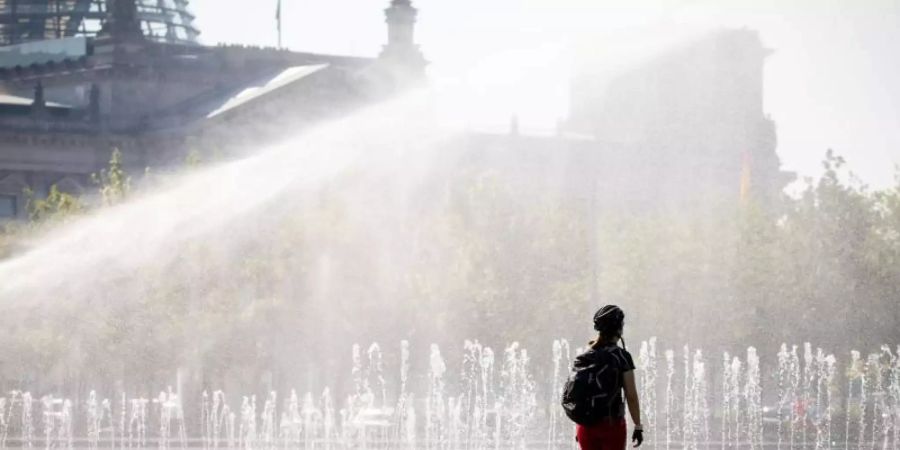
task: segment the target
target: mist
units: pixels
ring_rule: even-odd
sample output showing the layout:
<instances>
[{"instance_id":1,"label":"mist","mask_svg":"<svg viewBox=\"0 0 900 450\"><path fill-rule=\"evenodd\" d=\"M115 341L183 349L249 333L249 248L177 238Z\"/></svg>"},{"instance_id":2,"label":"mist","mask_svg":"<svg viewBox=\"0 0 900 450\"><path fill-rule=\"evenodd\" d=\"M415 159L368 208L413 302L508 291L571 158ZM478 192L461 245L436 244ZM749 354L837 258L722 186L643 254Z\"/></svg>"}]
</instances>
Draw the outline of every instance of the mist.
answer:
<instances>
[{"instance_id":1,"label":"mist","mask_svg":"<svg viewBox=\"0 0 900 450\"><path fill-rule=\"evenodd\" d=\"M421 1L416 46L430 60L424 78L384 53L364 70L337 57L302 89L247 95L250 114L223 118L214 132L189 128L186 148L160 148L149 157L113 156L90 189L30 197L23 220L8 222L0 239L0 373L0 417L0 446L73 446L77 436L91 448L156 446L354 448L569 448L571 428L558 407L559 389L574 358L597 335L590 318L601 305L616 304L626 311L624 344L635 356L654 448L717 446L724 448L896 448L900 443L900 265L900 192L894 124L900 98L891 44L900 5L778 3L515 1ZM383 42L382 4L314 6L285 2L287 48L296 51L376 56ZM271 45L270 15L202 0L192 3L206 30L203 41ZM241 49L218 69L251 71L254 54L291 58L289 49ZM31 424L39 410L50 431L37 438ZM171 107L173 122L193 111ZM27 119L54 123L51 116L34 113ZM349 109L334 98L360 100ZM146 142L172 130L153 129Z\"/></svg>"}]
</instances>

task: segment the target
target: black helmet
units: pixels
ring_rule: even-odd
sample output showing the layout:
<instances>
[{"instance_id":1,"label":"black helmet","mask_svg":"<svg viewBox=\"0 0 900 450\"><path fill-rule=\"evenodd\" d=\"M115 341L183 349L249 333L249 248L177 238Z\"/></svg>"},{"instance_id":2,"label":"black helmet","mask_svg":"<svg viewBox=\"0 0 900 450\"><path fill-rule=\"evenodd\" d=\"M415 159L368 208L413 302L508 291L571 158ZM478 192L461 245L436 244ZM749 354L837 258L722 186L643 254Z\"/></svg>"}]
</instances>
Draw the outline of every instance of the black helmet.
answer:
<instances>
[{"instance_id":1,"label":"black helmet","mask_svg":"<svg viewBox=\"0 0 900 450\"><path fill-rule=\"evenodd\" d=\"M621 308L615 305L606 305L598 310L595 314L593 319L594 323L594 329L608 337L617 336L621 336L624 325L624 321L625 315Z\"/></svg>"}]
</instances>

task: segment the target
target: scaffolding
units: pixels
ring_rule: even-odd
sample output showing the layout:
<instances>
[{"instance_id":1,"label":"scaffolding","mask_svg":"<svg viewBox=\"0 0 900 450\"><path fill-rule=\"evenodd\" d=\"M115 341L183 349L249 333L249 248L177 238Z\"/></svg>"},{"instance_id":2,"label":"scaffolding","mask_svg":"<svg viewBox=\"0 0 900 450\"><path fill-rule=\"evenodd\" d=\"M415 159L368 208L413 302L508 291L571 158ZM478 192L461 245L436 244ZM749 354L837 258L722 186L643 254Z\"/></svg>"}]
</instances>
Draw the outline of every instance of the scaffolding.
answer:
<instances>
[{"instance_id":1,"label":"scaffolding","mask_svg":"<svg viewBox=\"0 0 900 450\"><path fill-rule=\"evenodd\" d=\"M47 40L78 36L94 37L99 31L107 19L107 0L0 0L0 46L12 45ZM138 15L144 35L151 40L176 44L198 44L199 31L193 24L195 17L188 11L188 0L137 0Z\"/></svg>"}]
</instances>

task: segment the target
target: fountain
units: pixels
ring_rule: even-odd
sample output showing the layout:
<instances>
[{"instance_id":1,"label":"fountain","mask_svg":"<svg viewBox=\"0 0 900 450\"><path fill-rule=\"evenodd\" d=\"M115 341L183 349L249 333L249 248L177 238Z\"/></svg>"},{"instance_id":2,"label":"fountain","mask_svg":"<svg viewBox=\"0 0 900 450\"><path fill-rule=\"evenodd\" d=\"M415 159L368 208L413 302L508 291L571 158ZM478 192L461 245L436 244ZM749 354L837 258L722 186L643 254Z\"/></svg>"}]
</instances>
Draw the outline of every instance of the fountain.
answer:
<instances>
[{"instance_id":1,"label":"fountain","mask_svg":"<svg viewBox=\"0 0 900 450\"><path fill-rule=\"evenodd\" d=\"M647 428L646 436L655 450L659 449L659 439L660 435L657 429L657 393L658 389L657 382L657 357L656 338L652 337L647 341L643 342L640 349L638 366L640 378L639 384L642 388L643 395L642 402L642 411Z\"/></svg>"},{"instance_id":2,"label":"fountain","mask_svg":"<svg viewBox=\"0 0 900 450\"><path fill-rule=\"evenodd\" d=\"M169 387L152 400L120 394L114 400L101 398L94 390L81 403L48 394L38 400L29 392L12 391L0 401L0 448L117 449L158 448L164 450L185 448L268 450L295 448L314 449L374 448L493 449L573 449L573 425L559 413L558 396L564 377L563 366L571 363L567 341L557 340L549 347L550 377L546 383L536 383L530 354L514 342L505 349L499 372L495 374L493 351L474 340L464 342L459 377L453 377L438 345L431 345L426 389L417 397L412 387L410 343L402 342L397 380L387 376L380 345L372 344L364 356L358 345L353 348L351 370L355 384L338 413L343 419L337 423L329 389L318 397L293 391L280 404L278 392L269 392L260 409L255 395L240 396L239 415L232 412L231 402L237 399L222 391L203 392L198 403L199 421L190 420L184 413L183 399ZM855 350L843 365L836 356L805 343L801 359L797 346L782 345L771 371L753 347L748 348L744 361L724 352L720 372L710 373L708 361L700 349L683 348L684 370L676 371L675 351L665 350L665 385L657 385L657 342L654 338L641 345L638 371L649 436L660 436L659 442L651 440L645 445L672 449L765 449L816 450L840 448L888 450L900 449L900 357L888 345L864 358ZM654 396L659 391L664 393L663 409L657 411ZM721 379L721 390L712 389L714 379ZM674 389L676 379L684 381L683 389ZM418 422L416 409L422 408L424 418ZM156 415L147 415L148 404L154 407ZM775 402L773 408L763 407L765 401ZM116 421L112 411L121 411ZM843 427L833 426L842 419Z\"/></svg>"},{"instance_id":3,"label":"fountain","mask_svg":"<svg viewBox=\"0 0 900 450\"><path fill-rule=\"evenodd\" d=\"M280 318L266 312L266 304L293 300L311 330L299 330L295 337L304 338L295 367L330 376L322 359L338 353L334 347L362 335L336 333L334 323L347 319L331 304L346 291L335 293L332 258L357 259L360 246L344 242L348 233L318 234L307 229L307 218L328 231L342 215L362 233L366 247L393 246L392 251L369 251L386 273L373 274L369 285L417 285L408 302L428 297L430 287L406 278L411 252L395 250L432 237L423 231L431 227L454 228L463 217L418 227L411 210L433 208L431 199L416 201L418 180L430 177L440 166L442 145L455 134L428 121L418 94L330 123L242 160L209 167L107 211L67 225L63 233L41 237L35 250L0 264L0 298L15 313L45 308L65 319L68 314L114 317L151 335L158 317L176 316L189 323L181 330L197 355L215 354L212 343L245 344L246 335L230 340L242 327L269 326ZM155 394L135 388L103 399L111 385L94 386L98 391L52 392L25 385L16 387L40 391L40 401L28 391L10 391L0 399L0 448L181 449L200 447L204 450L347 449L509 450L574 448L573 429L558 405L561 387L574 355L568 340L558 339L534 354L517 342L495 349L475 340L463 341L461 359L434 343L420 354L406 339L399 343L399 365L390 365L392 353L378 344L351 347L350 369L334 384L309 382L307 392L256 385L252 374L243 379L244 394L204 379L198 396L170 387ZM755 347L711 356L694 344L667 348L651 337L641 344L637 359L648 443L655 450L826 450L897 450L900 446L900 356L887 345L874 354L851 353L846 361L811 345L782 345L772 361ZM373 307L360 307L357 319L403 312L409 309L386 288ZM310 242L329 241L310 255L284 250L278 244L296 237L298 228ZM195 325L192 320L220 307L232 307L239 319L231 323L218 317ZM254 350L282 355L296 350L288 342L252 342ZM473 196L490 198L490 180L479 179ZM129 322L135 311L154 311L147 324ZM430 306L438 308L458 299L432 295ZM386 337L391 326L380 323L367 332ZM308 276L310 287L294 280L298 273ZM124 365L109 373L134 373ZM222 363L238 369L243 360ZM387 201L385 208L363 207ZM295 220L304 226L280 227Z\"/></svg>"}]
</instances>

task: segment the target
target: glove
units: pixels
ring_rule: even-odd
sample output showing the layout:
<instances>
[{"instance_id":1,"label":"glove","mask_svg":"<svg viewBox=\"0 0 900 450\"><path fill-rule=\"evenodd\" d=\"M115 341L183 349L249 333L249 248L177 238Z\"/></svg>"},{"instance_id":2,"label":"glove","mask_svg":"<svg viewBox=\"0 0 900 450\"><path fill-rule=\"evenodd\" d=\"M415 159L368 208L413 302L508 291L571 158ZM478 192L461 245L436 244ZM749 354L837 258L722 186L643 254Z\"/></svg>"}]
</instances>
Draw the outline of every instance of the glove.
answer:
<instances>
[{"instance_id":1,"label":"glove","mask_svg":"<svg viewBox=\"0 0 900 450\"><path fill-rule=\"evenodd\" d=\"M636 429L633 431L632 438L632 444L633 442L635 448L640 447L644 439L643 436L643 430L641 429Z\"/></svg>"}]
</instances>

